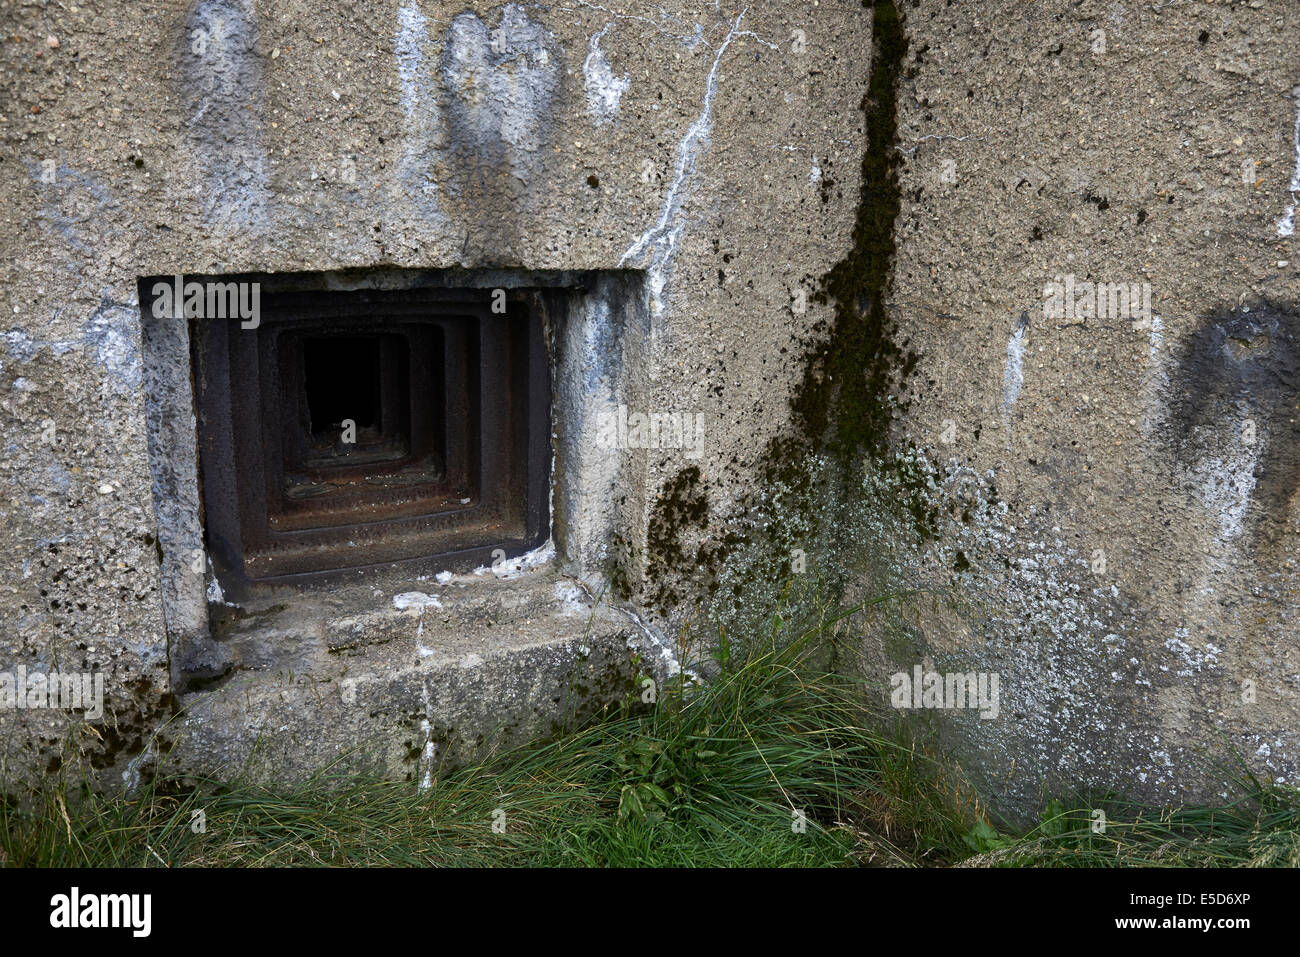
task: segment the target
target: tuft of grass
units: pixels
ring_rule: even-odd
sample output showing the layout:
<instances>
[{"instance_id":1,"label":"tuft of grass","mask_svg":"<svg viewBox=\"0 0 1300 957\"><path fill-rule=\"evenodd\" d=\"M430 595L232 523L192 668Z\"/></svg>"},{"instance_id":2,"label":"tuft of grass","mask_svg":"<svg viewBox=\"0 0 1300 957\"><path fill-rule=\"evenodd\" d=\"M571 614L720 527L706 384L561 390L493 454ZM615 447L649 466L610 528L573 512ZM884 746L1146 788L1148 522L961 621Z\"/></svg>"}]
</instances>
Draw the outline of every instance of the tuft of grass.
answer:
<instances>
[{"instance_id":1,"label":"tuft of grass","mask_svg":"<svg viewBox=\"0 0 1300 957\"><path fill-rule=\"evenodd\" d=\"M1049 801L1037 826L1022 834L1000 834L973 793L945 764L899 738L879 732L860 683L827 671L827 636L844 616L820 615L800 632L776 616L764 635L737 648L720 628L703 685L681 676L658 691L653 705L632 696L608 719L485 763L437 772L429 787L322 773L298 788L269 788L250 783L182 782L160 773L130 798L109 797L65 776L19 802L0 797L0 865L77 867L394 866L944 866L1300 866L1300 796L1292 789L1261 783L1240 766L1238 796L1221 807L1154 808L1110 796Z\"/></svg>"},{"instance_id":2,"label":"tuft of grass","mask_svg":"<svg viewBox=\"0 0 1300 957\"><path fill-rule=\"evenodd\" d=\"M12 866L797 866L839 866L858 863L911 864L949 859L959 851L961 828L922 778L930 769L911 747L870 729L860 689L850 680L819 669L822 622L796 635L777 617L769 634L737 651L721 630L704 685L682 676L658 690L653 707L633 697L611 718L538 746L520 749L487 764L440 771L426 790L409 784L322 775L295 789L273 789L247 783L182 787L162 774L131 798L113 798L65 785L48 788L22 807L0 803L0 855Z\"/></svg>"},{"instance_id":3,"label":"tuft of grass","mask_svg":"<svg viewBox=\"0 0 1300 957\"><path fill-rule=\"evenodd\" d=\"M1067 803L1055 798L1046 804L1038 825L1023 834L1008 837L1000 834L985 820L968 834L968 845L979 853L962 863L967 866L1101 867L1300 867L1300 793L1290 787L1259 782L1242 764L1233 774L1235 795L1222 806L1153 807L1110 795L1089 799L1079 798Z\"/></svg>"}]
</instances>

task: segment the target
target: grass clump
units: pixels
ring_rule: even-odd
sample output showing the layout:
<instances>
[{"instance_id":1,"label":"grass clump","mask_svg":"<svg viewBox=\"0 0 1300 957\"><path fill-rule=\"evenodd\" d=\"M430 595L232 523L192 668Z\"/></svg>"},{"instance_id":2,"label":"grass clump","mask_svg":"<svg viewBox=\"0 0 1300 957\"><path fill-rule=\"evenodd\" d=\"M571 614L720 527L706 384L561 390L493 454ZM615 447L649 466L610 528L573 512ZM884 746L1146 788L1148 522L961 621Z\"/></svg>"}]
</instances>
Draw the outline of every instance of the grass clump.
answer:
<instances>
[{"instance_id":1,"label":"grass clump","mask_svg":"<svg viewBox=\"0 0 1300 957\"><path fill-rule=\"evenodd\" d=\"M1300 866L1300 797L1294 789L1259 782L1241 765L1236 796L1219 807L1155 808L1114 797L1048 801L1039 824L1023 833L999 833L970 789L945 763L882 731L860 683L825 670L827 635L843 614L797 632L777 616L764 636L736 651L720 629L704 685L679 676L647 703L640 688L612 717L481 764L438 771L428 787L323 773L297 789L274 789L251 783L180 782L161 772L130 798L114 798L62 778L21 802L0 800L0 865L74 867L129 866L616 866L1002 866L1099 867L1142 866Z\"/></svg>"},{"instance_id":2,"label":"grass clump","mask_svg":"<svg viewBox=\"0 0 1300 957\"><path fill-rule=\"evenodd\" d=\"M248 783L181 787L162 773L132 798L108 798L86 788L50 787L25 806L0 805L0 853L11 866L569 866L836 866L867 863L907 864L947 860L960 852L961 826L927 782L932 767L901 742L870 729L860 687L816 666L819 625L795 636L778 617L769 634L736 653L722 630L705 685L678 676L649 704L636 695L613 717L538 746L517 750L485 764L441 771L426 790L408 784L321 775L297 790L272 789Z\"/></svg>"},{"instance_id":3,"label":"grass clump","mask_svg":"<svg viewBox=\"0 0 1300 957\"><path fill-rule=\"evenodd\" d=\"M1233 772L1235 794L1222 806L1154 807L1112 796L1066 802L1055 798L1047 803L1037 826L1019 835L1000 835L984 820L967 835L968 846L977 853L963 863L969 866L1070 867L1300 867L1300 794L1293 788L1261 782L1242 765Z\"/></svg>"}]
</instances>

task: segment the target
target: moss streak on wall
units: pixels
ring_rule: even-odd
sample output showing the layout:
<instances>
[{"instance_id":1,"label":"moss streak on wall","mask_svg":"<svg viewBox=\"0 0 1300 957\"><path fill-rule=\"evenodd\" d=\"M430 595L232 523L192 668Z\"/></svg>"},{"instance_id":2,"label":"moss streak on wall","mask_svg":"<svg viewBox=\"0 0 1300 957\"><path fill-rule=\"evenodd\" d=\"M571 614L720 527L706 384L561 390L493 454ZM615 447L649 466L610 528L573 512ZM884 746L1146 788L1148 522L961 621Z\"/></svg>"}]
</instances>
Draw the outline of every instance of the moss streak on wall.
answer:
<instances>
[{"instance_id":1,"label":"moss streak on wall","mask_svg":"<svg viewBox=\"0 0 1300 957\"><path fill-rule=\"evenodd\" d=\"M814 480L813 458L828 454L836 468L830 477L839 496L853 493L853 477L864 453L884 468L897 392L917 359L896 343L894 326L885 301L895 251L894 226L901 206L897 172L897 83L908 47L902 19L894 2L863 2L872 11L874 52L867 89L861 104L866 130L859 199L849 252L822 277L815 300L832 306L832 320L814 325L804 346L803 377L791 398L792 429L768 444L759 463L760 493L744 504L752 525L749 534L727 531L697 550L697 576L703 575L709 594L716 592L720 571L741 547L759 544L760 550L748 558L747 581L780 581L790 576L790 551L816 537L828 499L824 480ZM699 471L687 468L664 483L649 531L647 573L650 605L667 614L680 602L682 589L656 579L668 572L682 574L683 547L678 539L695 516L674 505L688 485L695 501L706 493L694 485ZM779 507L760 500L780 488Z\"/></svg>"}]
</instances>

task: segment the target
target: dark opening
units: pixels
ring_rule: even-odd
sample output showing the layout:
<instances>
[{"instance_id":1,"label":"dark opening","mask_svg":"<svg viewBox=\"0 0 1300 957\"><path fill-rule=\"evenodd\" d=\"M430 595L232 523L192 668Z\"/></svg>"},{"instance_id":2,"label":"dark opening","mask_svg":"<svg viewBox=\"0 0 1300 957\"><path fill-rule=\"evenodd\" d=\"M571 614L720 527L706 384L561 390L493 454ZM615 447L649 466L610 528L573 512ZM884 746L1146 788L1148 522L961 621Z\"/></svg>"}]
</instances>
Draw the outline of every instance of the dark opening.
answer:
<instances>
[{"instance_id":1,"label":"dark opening","mask_svg":"<svg viewBox=\"0 0 1300 957\"><path fill-rule=\"evenodd\" d=\"M428 407L436 399L437 377L428 367L432 355L412 356L412 340L423 354L436 347L435 337L408 329L365 334L353 327L336 330L287 330L276 342L282 391L281 408L290 414L283 417L283 451L288 472L401 460L417 450L419 454L436 453L440 423L432 423L424 413L416 418L420 435L411 435L413 406ZM412 392L412 360L417 374ZM275 430L277 424L269 419L266 425Z\"/></svg>"},{"instance_id":2,"label":"dark opening","mask_svg":"<svg viewBox=\"0 0 1300 957\"><path fill-rule=\"evenodd\" d=\"M333 337L309 338L303 340L304 385L313 436L317 441L335 442L342 431L344 420L353 419L358 430L373 428L382 432L380 409L380 359L379 340L374 337Z\"/></svg>"},{"instance_id":3,"label":"dark opening","mask_svg":"<svg viewBox=\"0 0 1300 957\"><path fill-rule=\"evenodd\" d=\"M530 291L509 299L507 314L493 313L491 287L331 290L313 288L315 280L263 277L261 325L252 332L235 323L195 322L192 327L205 529L216 572L226 594L238 596L264 581L306 580L401 562L436 569L474 567L492 560L497 549L517 553L540 544L548 533L547 486L550 445L549 377L540 311L547 295ZM356 423L355 436L343 427L346 419Z\"/></svg>"}]
</instances>

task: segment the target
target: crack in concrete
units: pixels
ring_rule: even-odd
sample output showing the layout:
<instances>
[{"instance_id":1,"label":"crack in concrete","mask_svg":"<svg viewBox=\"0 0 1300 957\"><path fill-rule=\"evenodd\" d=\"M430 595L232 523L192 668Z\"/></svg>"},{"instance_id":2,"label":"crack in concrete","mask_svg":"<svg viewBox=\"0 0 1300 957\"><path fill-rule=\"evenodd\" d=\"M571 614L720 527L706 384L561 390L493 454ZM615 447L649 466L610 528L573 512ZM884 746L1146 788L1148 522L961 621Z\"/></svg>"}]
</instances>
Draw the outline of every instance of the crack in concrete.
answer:
<instances>
[{"instance_id":1,"label":"crack in concrete","mask_svg":"<svg viewBox=\"0 0 1300 957\"><path fill-rule=\"evenodd\" d=\"M772 46L751 31L742 31L740 27L747 13L746 7L739 15L716 52L707 77L701 111L678 145L673 181L665 197L658 220L630 246L619 261L620 268L630 263L644 261L648 251L650 260L646 266L652 313L657 315L663 311L663 294L684 225L679 216L687 193L686 184L697 168L698 161L707 153L713 121L713 105L717 90L717 77L723 57L730 44L739 37L751 37L768 46Z\"/></svg>"},{"instance_id":2,"label":"crack in concrete","mask_svg":"<svg viewBox=\"0 0 1300 957\"><path fill-rule=\"evenodd\" d=\"M984 135L969 134L962 136L957 136L949 134L928 134L918 138L910 148L899 146L899 151L910 156L919 148L922 143L932 140L943 141L961 142L971 139L978 141L986 141L992 129L986 128Z\"/></svg>"}]
</instances>

